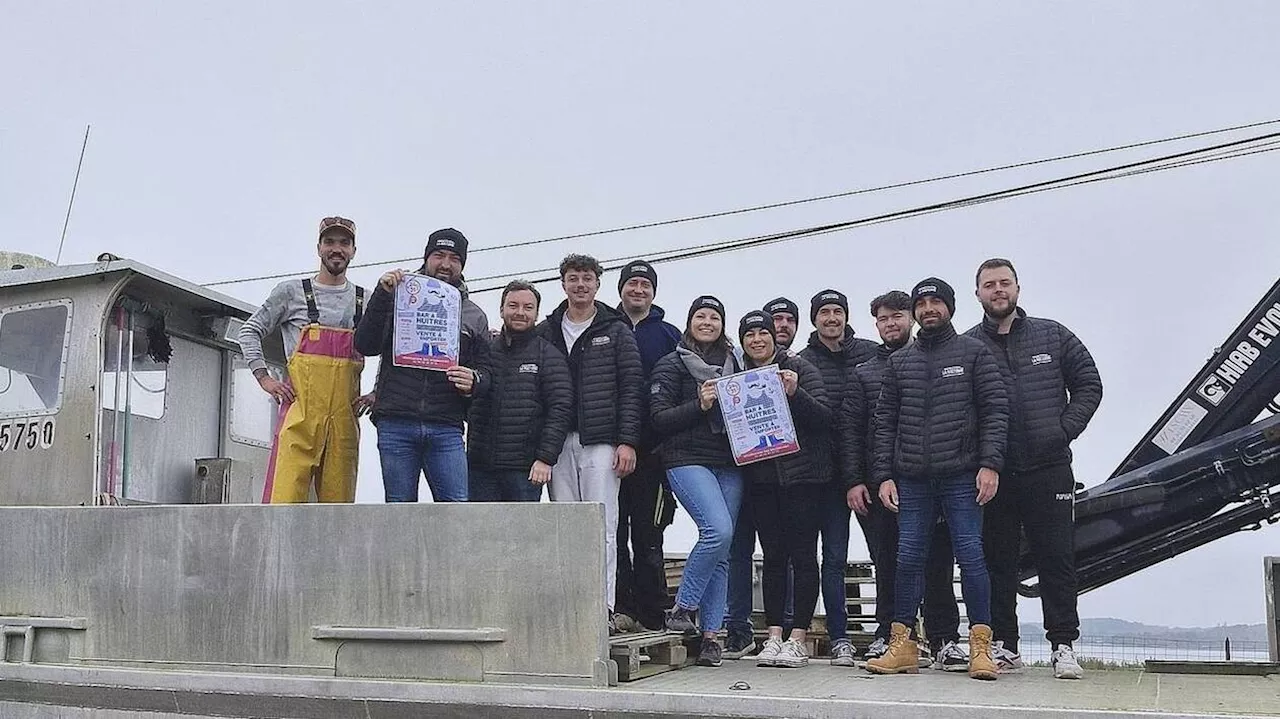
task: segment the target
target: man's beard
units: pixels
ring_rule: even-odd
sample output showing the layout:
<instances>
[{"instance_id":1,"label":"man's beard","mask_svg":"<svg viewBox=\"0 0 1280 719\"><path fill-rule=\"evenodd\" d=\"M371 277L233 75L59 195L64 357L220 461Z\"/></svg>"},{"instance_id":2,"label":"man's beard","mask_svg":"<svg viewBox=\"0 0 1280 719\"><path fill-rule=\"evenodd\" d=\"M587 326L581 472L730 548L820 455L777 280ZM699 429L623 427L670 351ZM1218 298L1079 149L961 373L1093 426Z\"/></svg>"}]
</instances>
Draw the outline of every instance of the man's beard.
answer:
<instances>
[{"instance_id":1,"label":"man's beard","mask_svg":"<svg viewBox=\"0 0 1280 719\"><path fill-rule=\"evenodd\" d=\"M908 333L902 333L899 337L892 340L883 340L884 345L892 350L902 349L909 341L910 337Z\"/></svg>"},{"instance_id":2,"label":"man's beard","mask_svg":"<svg viewBox=\"0 0 1280 719\"><path fill-rule=\"evenodd\" d=\"M1016 301L1009 300L1003 310L996 310L993 303L983 303L984 312L989 317L995 320L1002 320L1013 314L1017 308Z\"/></svg>"},{"instance_id":3,"label":"man's beard","mask_svg":"<svg viewBox=\"0 0 1280 719\"><path fill-rule=\"evenodd\" d=\"M348 266L349 262L345 257L327 257L323 263L326 270L333 275L338 275L344 273Z\"/></svg>"}]
</instances>

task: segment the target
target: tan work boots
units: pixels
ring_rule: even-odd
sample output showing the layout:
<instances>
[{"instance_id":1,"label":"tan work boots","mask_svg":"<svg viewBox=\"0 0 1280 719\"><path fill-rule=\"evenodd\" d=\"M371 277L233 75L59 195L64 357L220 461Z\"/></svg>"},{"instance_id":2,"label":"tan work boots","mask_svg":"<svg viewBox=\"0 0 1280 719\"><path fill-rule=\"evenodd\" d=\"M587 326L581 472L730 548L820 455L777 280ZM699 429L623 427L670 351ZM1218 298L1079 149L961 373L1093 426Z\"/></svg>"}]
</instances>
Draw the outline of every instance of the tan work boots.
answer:
<instances>
[{"instance_id":1,"label":"tan work boots","mask_svg":"<svg viewBox=\"0 0 1280 719\"><path fill-rule=\"evenodd\" d=\"M896 622L892 624L889 648L885 655L867 662L866 669L875 674L919 673L919 649L917 643L910 638L910 628L903 624ZM998 671L991 653L992 641L992 629L986 625L975 625L970 628L969 649L969 676L974 679L993 680L998 679Z\"/></svg>"}]
</instances>

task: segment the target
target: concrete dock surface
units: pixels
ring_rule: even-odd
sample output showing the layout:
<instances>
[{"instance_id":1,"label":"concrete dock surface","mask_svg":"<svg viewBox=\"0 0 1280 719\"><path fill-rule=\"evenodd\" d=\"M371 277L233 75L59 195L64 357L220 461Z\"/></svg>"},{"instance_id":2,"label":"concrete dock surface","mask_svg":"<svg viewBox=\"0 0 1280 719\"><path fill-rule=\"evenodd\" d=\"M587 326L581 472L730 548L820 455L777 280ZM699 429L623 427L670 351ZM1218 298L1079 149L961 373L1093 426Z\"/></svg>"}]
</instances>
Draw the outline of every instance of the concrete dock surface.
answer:
<instances>
[{"instance_id":1,"label":"concrete dock surface","mask_svg":"<svg viewBox=\"0 0 1280 719\"><path fill-rule=\"evenodd\" d=\"M465 719L594 717L735 717L839 719L854 717L918 718L1083 717L1259 717L1280 715L1280 677L1179 675L1120 670L1089 671L1083 681L1055 680L1047 668L1029 668L994 682L978 682L963 675L924 670L918 675L874 677L861 670L833 667L821 660L801 669L756 668L750 661L726 661L721 668L691 667L612 688L557 687L553 676L542 686L399 681L87 668L82 666L6 665L0 676L0 715L7 719L163 719L182 717L225 717L355 719L441 717Z\"/></svg>"}]
</instances>

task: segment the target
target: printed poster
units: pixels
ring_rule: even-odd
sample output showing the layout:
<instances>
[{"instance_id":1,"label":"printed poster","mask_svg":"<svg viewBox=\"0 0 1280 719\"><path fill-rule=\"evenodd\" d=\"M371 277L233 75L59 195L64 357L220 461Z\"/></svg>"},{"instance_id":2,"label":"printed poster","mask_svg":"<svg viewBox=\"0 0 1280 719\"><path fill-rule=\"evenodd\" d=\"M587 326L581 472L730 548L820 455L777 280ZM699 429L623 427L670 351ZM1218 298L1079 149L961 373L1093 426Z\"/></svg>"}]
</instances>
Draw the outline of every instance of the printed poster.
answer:
<instances>
[{"instance_id":1,"label":"printed poster","mask_svg":"<svg viewBox=\"0 0 1280 719\"><path fill-rule=\"evenodd\" d=\"M777 365L775 364L719 378L716 384L717 398L736 464L741 466L798 452L800 447Z\"/></svg>"},{"instance_id":2,"label":"printed poster","mask_svg":"<svg viewBox=\"0 0 1280 719\"><path fill-rule=\"evenodd\" d=\"M393 365L443 371L458 364L460 355L461 295L452 285L434 278L416 274L406 274L395 290L395 303L393 353Z\"/></svg>"}]
</instances>

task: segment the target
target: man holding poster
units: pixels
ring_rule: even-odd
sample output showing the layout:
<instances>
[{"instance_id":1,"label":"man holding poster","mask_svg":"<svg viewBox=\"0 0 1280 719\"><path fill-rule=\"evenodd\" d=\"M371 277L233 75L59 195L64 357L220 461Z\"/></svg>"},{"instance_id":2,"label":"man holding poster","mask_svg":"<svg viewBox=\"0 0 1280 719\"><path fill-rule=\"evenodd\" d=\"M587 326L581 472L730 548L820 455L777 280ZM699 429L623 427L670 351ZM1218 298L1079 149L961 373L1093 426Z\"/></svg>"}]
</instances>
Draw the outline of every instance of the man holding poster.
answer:
<instances>
[{"instance_id":1,"label":"man holding poster","mask_svg":"<svg viewBox=\"0 0 1280 719\"><path fill-rule=\"evenodd\" d=\"M463 439L463 425L471 398L489 391L489 329L484 312L466 297L462 281L468 243L463 233L448 227L431 233L424 251L424 264L417 274L394 270L383 275L356 330L355 345L364 355L381 354L372 419L378 430L378 444L386 502L417 502L420 476L425 473L434 501L466 501L468 497L468 471Z\"/></svg>"}]
</instances>

